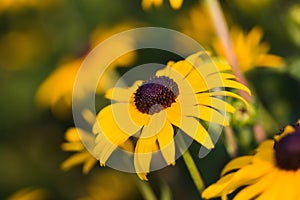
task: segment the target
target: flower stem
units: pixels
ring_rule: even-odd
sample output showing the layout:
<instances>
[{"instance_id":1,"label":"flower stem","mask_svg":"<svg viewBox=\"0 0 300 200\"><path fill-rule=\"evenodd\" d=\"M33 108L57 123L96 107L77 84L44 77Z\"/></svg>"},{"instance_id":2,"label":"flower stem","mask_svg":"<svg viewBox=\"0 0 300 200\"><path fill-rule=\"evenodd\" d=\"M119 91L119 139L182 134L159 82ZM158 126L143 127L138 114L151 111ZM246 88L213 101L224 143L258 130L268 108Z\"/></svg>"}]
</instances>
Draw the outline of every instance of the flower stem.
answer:
<instances>
[{"instance_id":1,"label":"flower stem","mask_svg":"<svg viewBox=\"0 0 300 200\"><path fill-rule=\"evenodd\" d=\"M136 181L139 189L144 199L151 200L155 200L157 199L149 183L144 181L139 180L141 179L136 178Z\"/></svg>"},{"instance_id":2,"label":"flower stem","mask_svg":"<svg viewBox=\"0 0 300 200\"><path fill-rule=\"evenodd\" d=\"M249 87L249 85L244 75L241 71L238 65L237 59L232 46L228 31L227 25L218 0L206 0L206 4L210 12L215 29L217 34L220 39L226 54L228 61L232 68L233 72L240 82L248 87ZM260 124L256 124L254 130L255 138L257 142L260 142L266 138L266 134L264 130ZM252 102L254 102L254 100L248 93L244 91L240 91L241 96L247 101L251 103Z\"/></svg>"},{"instance_id":3,"label":"flower stem","mask_svg":"<svg viewBox=\"0 0 300 200\"><path fill-rule=\"evenodd\" d=\"M231 42L228 31L227 25L218 0L206 0L206 4L210 12L213 23L217 34L221 41L221 43L225 51L227 59L232 68L232 70L235 75L241 83L247 86L248 86L247 80L246 79L238 66L238 64L236 56L233 50ZM250 103L253 100L249 94L248 93L244 91L240 91L241 96Z\"/></svg>"},{"instance_id":4,"label":"flower stem","mask_svg":"<svg viewBox=\"0 0 300 200\"><path fill-rule=\"evenodd\" d=\"M188 150L183 153L183 159L193 180L194 183L200 193L200 195L203 191L205 187L203 180L200 173L199 172L195 163L189 151L190 150Z\"/></svg>"},{"instance_id":5,"label":"flower stem","mask_svg":"<svg viewBox=\"0 0 300 200\"><path fill-rule=\"evenodd\" d=\"M205 188L204 182L198 169L188 149L187 148L183 138L180 134L176 137L178 137L179 147L180 152L184 153L183 154L182 156L188 170L194 183L200 194L202 193Z\"/></svg>"}]
</instances>

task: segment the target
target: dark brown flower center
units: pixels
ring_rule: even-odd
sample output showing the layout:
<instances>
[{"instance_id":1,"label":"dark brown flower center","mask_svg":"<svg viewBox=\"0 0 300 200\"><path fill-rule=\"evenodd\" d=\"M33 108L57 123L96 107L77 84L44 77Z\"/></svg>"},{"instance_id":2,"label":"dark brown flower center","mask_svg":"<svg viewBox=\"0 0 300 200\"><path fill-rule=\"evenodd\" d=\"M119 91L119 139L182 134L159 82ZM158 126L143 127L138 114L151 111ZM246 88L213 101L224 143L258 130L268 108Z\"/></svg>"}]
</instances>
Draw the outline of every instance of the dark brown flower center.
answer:
<instances>
[{"instance_id":1,"label":"dark brown flower center","mask_svg":"<svg viewBox=\"0 0 300 200\"><path fill-rule=\"evenodd\" d=\"M277 142L276 141L274 147L275 151L275 155L277 164L279 168L286 170L296 170L300 168L300 126L298 123L297 125L293 125L293 126L295 130L294 132L287 135L282 138Z\"/></svg>"},{"instance_id":2,"label":"dark brown flower center","mask_svg":"<svg viewBox=\"0 0 300 200\"><path fill-rule=\"evenodd\" d=\"M158 77L156 76L144 82L141 86L139 86L134 95L134 102L136 107L140 112L148 114L153 114L157 113L166 108L171 106L172 103L174 103L176 98L178 97L179 93L178 85L171 79L165 76L160 76Z\"/></svg>"}]
</instances>

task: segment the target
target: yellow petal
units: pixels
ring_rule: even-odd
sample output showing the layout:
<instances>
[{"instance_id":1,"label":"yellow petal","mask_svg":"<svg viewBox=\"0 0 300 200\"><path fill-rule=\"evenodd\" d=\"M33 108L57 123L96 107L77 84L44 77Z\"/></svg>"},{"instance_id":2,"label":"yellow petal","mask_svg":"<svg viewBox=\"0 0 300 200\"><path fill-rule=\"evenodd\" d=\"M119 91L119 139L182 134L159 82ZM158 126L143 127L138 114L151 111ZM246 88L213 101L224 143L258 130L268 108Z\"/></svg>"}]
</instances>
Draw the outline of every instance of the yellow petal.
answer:
<instances>
[{"instance_id":1,"label":"yellow petal","mask_svg":"<svg viewBox=\"0 0 300 200\"><path fill-rule=\"evenodd\" d=\"M221 196L225 187L229 184L233 176L233 174L228 174L220 179L217 183L211 185L203 191L202 196L202 198L207 199L208 199Z\"/></svg>"},{"instance_id":2,"label":"yellow petal","mask_svg":"<svg viewBox=\"0 0 300 200\"><path fill-rule=\"evenodd\" d=\"M67 151L80 151L84 149L85 149L85 148L81 142L74 142L70 143L63 143L61 146L62 150Z\"/></svg>"},{"instance_id":3,"label":"yellow petal","mask_svg":"<svg viewBox=\"0 0 300 200\"><path fill-rule=\"evenodd\" d=\"M277 178L274 176L274 172L272 172L268 174L260 179L258 182L243 189L235 196L235 200L239 200L252 199L260 194L265 191L268 186L271 185L272 185L272 179Z\"/></svg>"},{"instance_id":4,"label":"yellow petal","mask_svg":"<svg viewBox=\"0 0 300 200\"><path fill-rule=\"evenodd\" d=\"M200 112L200 113L197 117L208 122L211 122L219 124L224 126L228 126L229 124L227 120L224 115L212 108L206 106L200 105L198 105Z\"/></svg>"},{"instance_id":5,"label":"yellow petal","mask_svg":"<svg viewBox=\"0 0 300 200\"><path fill-rule=\"evenodd\" d=\"M215 91L208 93L212 96L223 96L227 97L225 96L232 97L238 99L244 103L247 107L248 109L250 105L249 104L246 100L239 95L229 91Z\"/></svg>"},{"instance_id":6,"label":"yellow petal","mask_svg":"<svg viewBox=\"0 0 300 200\"><path fill-rule=\"evenodd\" d=\"M182 123L180 127L178 127L182 130L189 136L207 148L210 149L214 148L214 145L211 139L209 134L199 121L192 117L183 117Z\"/></svg>"},{"instance_id":7,"label":"yellow petal","mask_svg":"<svg viewBox=\"0 0 300 200\"><path fill-rule=\"evenodd\" d=\"M143 126L143 128L141 134L139 138L147 138L152 137L158 134L164 127L167 122L168 124L167 119L166 113L164 110L157 113L153 114L150 119L151 119L148 125Z\"/></svg>"},{"instance_id":8,"label":"yellow petal","mask_svg":"<svg viewBox=\"0 0 300 200\"><path fill-rule=\"evenodd\" d=\"M96 144L94 148L94 152L97 157L100 161L101 166L102 164L103 166L111 154L117 147L119 145L125 142L129 137L138 132L139 128L137 127L132 127L132 121L131 124L123 124L124 122L128 122L124 118L122 122L115 118L118 112L113 112L113 107L110 105L101 110L97 117L97 121L94 126L93 129L94 132L97 133L96 140L95 139Z\"/></svg>"},{"instance_id":9,"label":"yellow petal","mask_svg":"<svg viewBox=\"0 0 300 200\"><path fill-rule=\"evenodd\" d=\"M84 163L83 168L82 170L84 174L87 174L89 171L90 173L90 171L95 164L96 164L97 160L93 157L91 155L91 158L87 159L88 160Z\"/></svg>"},{"instance_id":10,"label":"yellow petal","mask_svg":"<svg viewBox=\"0 0 300 200\"><path fill-rule=\"evenodd\" d=\"M223 100L219 98L210 97L210 93L198 93L200 94L196 94L198 101L199 104L202 105L210 106L211 107L222 111L231 112L231 113L235 112L235 108L231 105Z\"/></svg>"},{"instance_id":11,"label":"yellow petal","mask_svg":"<svg viewBox=\"0 0 300 200\"><path fill-rule=\"evenodd\" d=\"M174 131L172 125L168 122L166 122L165 125L162 130L158 133L157 138L159 145L160 149L165 160L168 165L169 165L175 162L175 150L174 135Z\"/></svg>"},{"instance_id":12,"label":"yellow petal","mask_svg":"<svg viewBox=\"0 0 300 200\"><path fill-rule=\"evenodd\" d=\"M62 163L61 166L62 170L66 171L75 166L79 164L83 163L92 156L92 155L88 153L90 152L84 151L85 152L77 153L71 156Z\"/></svg>"},{"instance_id":13,"label":"yellow petal","mask_svg":"<svg viewBox=\"0 0 300 200\"><path fill-rule=\"evenodd\" d=\"M154 137L146 138L142 138L138 139L135 150L134 159L134 164L136 172L140 175L138 176L144 180L147 180L145 174L150 172L150 164L152 156L153 149L155 148L156 138L156 136L152 136Z\"/></svg>"},{"instance_id":14,"label":"yellow petal","mask_svg":"<svg viewBox=\"0 0 300 200\"><path fill-rule=\"evenodd\" d=\"M170 4L173 9L176 10L180 8L181 8L183 1L184 0L170 0Z\"/></svg>"},{"instance_id":15,"label":"yellow petal","mask_svg":"<svg viewBox=\"0 0 300 200\"><path fill-rule=\"evenodd\" d=\"M65 139L70 142L76 142L80 141L80 136L79 138L78 130L81 128L70 127L72 128L67 129L66 133L65 134Z\"/></svg>"},{"instance_id":16,"label":"yellow petal","mask_svg":"<svg viewBox=\"0 0 300 200\"><path fill-rule=\"evenodd\" d=\"M255 183L256 182L258 178L260 178L266 174L272 169L273 169L272 166L268 165L267 165L264 163L258 163L260 164L256 164L248 165L242 168L236 172L231 174L235 174L234 175L229 185L228 185L224 188L224 192L226 193L230 193L235 190L242 186Z\"/></svg>"},{"instance_id":17,"label":"yellow petal","mask_svg":"<svg viewBox=\"0 0 300 200\"><path fill-rule=\"evenodd\" d=\"M120 102L129 102L130 99L133 94L137 89L141 84L142 86L142 81L136 81L131 87L125 88L119 88L117 87L109 89L105 94L105 96L106 98Z\"/></svg>"},{"instance_id":18,"label":"yellow petal","mask_svg":"<svg viewBox=\"0 0 300 200\"><path fill-rule=\"evenodd\" d=\"M118 132L122 132L130 136L138 132L145 123L147 123L147 115L141 113L137 111L135 111L131 104L125 103L116 103L107 106L101 110L97 116L97 120L93 127L93 133L97 133L101 131L101 127L107 127L107 131L112 130L110 129L114 128L118 129Z\"/></svg>"},{"instance_id":19,"label":"yellow petal","mask_svg":"<svg viewBox=\"0 0 300 200\"><path fill-rule=\"evenodd\" d=\"M250 164L251 160L252 160L253 156L242 156L237 158L236 158L230 161L223 169L221 173L221 177L222 176L227 173L231 171L231 170L235 170L240 168L248 164Z\"/></svg>"},{"instance_id":20,"label":"yellow petal","mask_svg":"<svg viewBox=\"0 0 300 200\"><path fill-rule=\"evenodd\" d=\"M281 179L282 177L280 172L278 171L280 170L276 170L273 175L274 177L271 184L266 189L257 199L262 200L272 199L273 200L281 200L281 198L278 198L280 193L281 193L282 184ZM286 199L285 197L284 199Z\"/></svg>"}]
</instances>

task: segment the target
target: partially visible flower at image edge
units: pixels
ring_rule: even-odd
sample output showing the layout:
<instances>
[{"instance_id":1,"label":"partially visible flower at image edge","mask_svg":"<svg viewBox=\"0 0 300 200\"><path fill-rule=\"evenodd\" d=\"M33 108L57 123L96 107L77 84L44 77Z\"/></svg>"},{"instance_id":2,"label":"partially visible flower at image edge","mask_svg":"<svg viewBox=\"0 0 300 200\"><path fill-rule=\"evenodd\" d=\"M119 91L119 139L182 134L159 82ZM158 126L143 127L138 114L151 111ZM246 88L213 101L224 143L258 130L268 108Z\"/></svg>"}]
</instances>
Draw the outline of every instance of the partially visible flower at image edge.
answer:
<instances>
[{"instance_id":1,"label":"partially visible flower at image edge","mask_svg":"<svg viewBox=\"0 0 300 200\"><path fill-rule=\"evenodd\" d=\"M150 164L153 152L160 150L167 165L175 164L175 154L174 131L172 125L176 126L186 134L207 148L210 149L214 147L213 143L208 132L199 120L216 123L225 126L229 125L224 112L229 112L233 113L235 109L221 98L227 96L239 99L247 104L243 98L232 92L223 90L226 88L232 88L246 91L250 94L249 89L237 81L234 75L230 73L231 68L228 64L215 59L215 63L206 63L197 68L193 65L197 62L201 64L203 51L190 56L184 60L176 62L170 61L166 67L156 72L155 76L145 81L136 81L130 88L124 88L116 87L107 91L106 98L111 99L113 103L105 107L98 113L96 122L93 128L93 133L97 134L94 152L101 165L104 165L115 149L127 141L133 136L138 138L134 150L134 167L139 177L143 180L147 180L146 174L150 172Z\"/></svg>"},{"instance_id":2,"label":"partially visible flower at image edge","mask_svg":"<svg viewBox=\"0 0 300 200\"><path fill-rule=\"evenodd\" d=\"M142 0L142 7L144 10L148 10L153 6L158 7L162 6L163 2L163 0ZM175 10L180 9L182 5L184 0L169 0L170 6Z\"/></svg>"},{"instance_id":3,"label":"partially visible flower at image edge","mask_svg":"<svg viewBox=\"0 0 300 200\"><path fill-rule=\"evenodd\" d=\"M227 164L222 171L220 180L210 186L202 193L202 197L206 199L220 197L224 200L228 198L228 195L238 190L237 194L232 199L237 200L252 199L256 198L264 200L300 199L298 186L300 181L300 119L296 125L288 125L282 130L280 134L274 136L273 140L269 139L261 143L255 151L253 155L242 156L234 159Z\"/></svg>"}]
</instances>

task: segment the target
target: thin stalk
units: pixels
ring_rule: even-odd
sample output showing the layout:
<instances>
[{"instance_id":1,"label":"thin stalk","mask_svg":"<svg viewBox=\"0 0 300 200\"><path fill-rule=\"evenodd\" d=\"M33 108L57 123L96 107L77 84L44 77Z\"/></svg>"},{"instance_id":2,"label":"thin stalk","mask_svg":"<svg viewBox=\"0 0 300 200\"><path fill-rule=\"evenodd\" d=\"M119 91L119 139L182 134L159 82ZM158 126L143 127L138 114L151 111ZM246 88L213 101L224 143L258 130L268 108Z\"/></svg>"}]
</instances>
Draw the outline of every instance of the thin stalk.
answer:
<instances>
[{"instance_id":1,"label":"thin stalk","mask_svg":"<svg viewBox=\"0 0 300 200\"><path fill-rule=\"evenodd\" d=\"M221 41L221 43L225 51L227 59L232 68L233 72L240 82L248 87L249 87L249 85L244 75L241 71L238 65L237 59L233 49L232 46L226 22L218 0L206 0L206 3L210 12L213 23L217 34ZM257 142L260 142L266 138L266 134L264 130L261 125L262 124L256 124L254 128L254 135ZM254 101L252 97L247 93L244 91L240 91L240 93L243 98L250 103Z\"/></svg>"},{"instance_id":2,"label":"thin stalk","mask_svg":"<svg viewBox=\"0 0 300 200\"><path fill-rule=\"evenodd\" d=\"M189 151L186 147L185 143L182 136L180 135L178 135L179 141L179 146L180 152L184 153L183 154L182 156L188 170L195 185L200 194L202 193L205 188L204 182L200 173Z\"/></svg>"}]
</instances>

